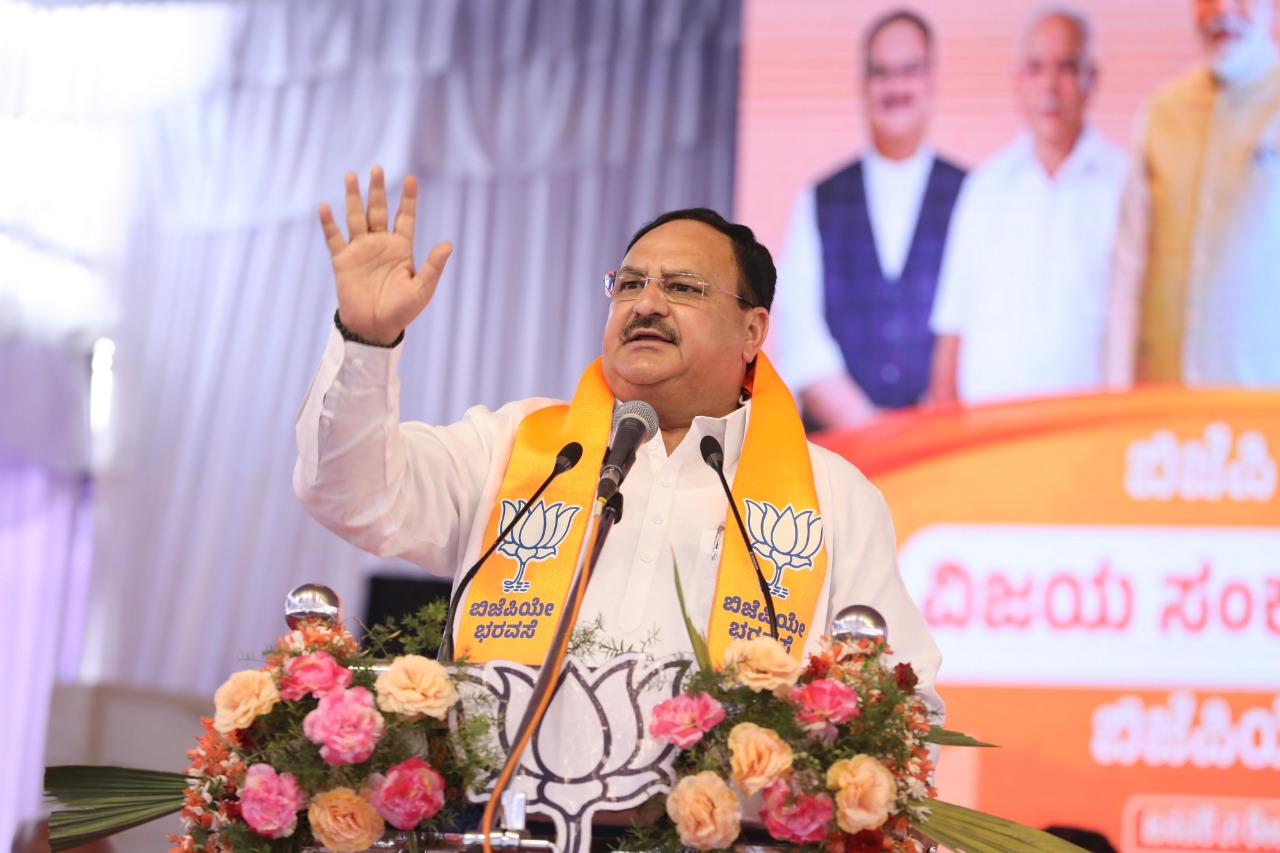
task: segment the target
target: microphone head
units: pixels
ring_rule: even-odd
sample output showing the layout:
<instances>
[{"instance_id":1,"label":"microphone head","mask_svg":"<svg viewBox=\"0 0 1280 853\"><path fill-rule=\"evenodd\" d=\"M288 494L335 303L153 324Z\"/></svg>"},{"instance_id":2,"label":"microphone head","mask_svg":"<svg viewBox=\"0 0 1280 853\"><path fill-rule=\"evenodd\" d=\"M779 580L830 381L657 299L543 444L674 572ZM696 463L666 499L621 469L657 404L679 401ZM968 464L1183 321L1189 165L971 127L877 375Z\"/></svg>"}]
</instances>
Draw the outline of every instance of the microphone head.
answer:
<instances>
[{"instance_id":1,"label":"microphone head","mask_svg":"<svg viewBox=\"0 0 1280 853\"><path fill-rule=\"evenodd\" d=\"M651 405L639 400L621 403L614 412L612 422L612 431L615 435L619 426L625 419L636 418L643 422L645 430L641 444L645 443L658 433L660 428L657 414Z\"/></svg>"},{"instance_id":2,"label":"microphone head","mask_svg":"<svg viewBox=\"0 0 1280 853\"><path fill-rule=\"evenodd\" d=\"M719 441L713 436L706 435L701 439L700 446L701 453L705 463L718 470L723 464L723 448Z\"/></svg>"},{"instance_id":3,"label":"microphone head","mask_svg":"<svg viewBox=\"0 0 1280 853\"><path fill-rule=\"evenodd\" d=\"M583 452L583 447L579 442L574 441L565 445L558 454L555 461L555 474L561 474L575 467L581 459Z\"/></svg>"}]
</instances>

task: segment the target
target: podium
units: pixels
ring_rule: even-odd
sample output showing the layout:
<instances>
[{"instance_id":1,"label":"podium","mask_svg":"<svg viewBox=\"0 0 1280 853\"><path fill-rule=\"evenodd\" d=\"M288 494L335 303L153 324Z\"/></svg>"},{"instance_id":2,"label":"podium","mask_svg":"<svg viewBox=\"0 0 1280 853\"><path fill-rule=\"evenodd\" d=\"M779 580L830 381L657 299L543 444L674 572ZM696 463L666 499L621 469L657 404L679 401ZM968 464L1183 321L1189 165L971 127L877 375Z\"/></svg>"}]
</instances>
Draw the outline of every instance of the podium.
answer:
<instances>
[{"instance_id":1,"label":"podium","mask_svg":"<svg viewBox=\"0 0 1280 853\"><path fill-rule=\"evenodd\" d=\"M625 654L593 668L578 658L567 659L560 684L542 723L525 752L508 790L524 794L527 812L547 818L556 830L556 846L564 853L585 853L590 849L592 820L601 813L630 811L675 784L675 746L649 736L646 711L679 693L680 680L692 662L682 657L651 659L639 654ZM503 754L508 753L539 671L533 667L506 661L492 661L459 673L465 707L482 710L488 703L498 723L493 733ZM472 798L477 802L487 802L487 793Z\"/></svg>"}]
</instances>

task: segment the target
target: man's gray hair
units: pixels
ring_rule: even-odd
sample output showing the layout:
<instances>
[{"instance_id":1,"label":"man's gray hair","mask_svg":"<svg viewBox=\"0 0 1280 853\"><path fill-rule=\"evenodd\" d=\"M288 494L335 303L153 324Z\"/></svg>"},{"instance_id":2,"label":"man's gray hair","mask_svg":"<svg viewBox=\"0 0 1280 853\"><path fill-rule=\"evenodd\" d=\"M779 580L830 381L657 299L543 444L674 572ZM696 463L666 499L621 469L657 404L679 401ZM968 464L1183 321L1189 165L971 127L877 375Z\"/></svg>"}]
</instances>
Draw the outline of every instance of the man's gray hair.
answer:
<instances>
[{"instance_id":1,"label":"man's gray hair","mask_svg":"<svg viewBox=\"0 0 1280 853\"><path fill-rule=\"evenodd\" d=\"M1040 8L1027 18L1015 45L1016 53L1015 60L1020 62L1024 56L1027 43L1038 26L1049 18L1062 18L1075 28L1081 40L1081 71L1086 72L1096 64L1095 46L1092 26L1084 13L1073 7L1062 5L1054 5Z\"/></svg>"}]
</instances>

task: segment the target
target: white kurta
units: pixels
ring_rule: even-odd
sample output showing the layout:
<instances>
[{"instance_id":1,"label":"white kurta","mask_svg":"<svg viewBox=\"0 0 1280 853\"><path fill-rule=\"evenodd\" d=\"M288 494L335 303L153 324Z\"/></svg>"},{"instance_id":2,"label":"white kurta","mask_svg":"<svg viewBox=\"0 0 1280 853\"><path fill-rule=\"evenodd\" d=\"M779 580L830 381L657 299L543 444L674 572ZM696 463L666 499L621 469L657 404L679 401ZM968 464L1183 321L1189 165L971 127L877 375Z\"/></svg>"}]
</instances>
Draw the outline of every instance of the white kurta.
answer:
<instances>
[{"instance_id":1,"label":"white kurta","mask_svg":"<svg viewBox=\"0 0 1280 853\"><path fill-rule=\"evenodd\" d=\"M403 557L434 574L450 576L470 565L488 544L483 538L490 510L499 491L519 422L531 411L559 402L540 398L513 402L494 411L475 406L458 423L442 426L399 422L398 352L346 342L334 331L296 424L299 455L293 482L303 504L322 524L359 547L379 555ZM724 445L727 476L734 474L750 412L750 403L725 418L699 418L670 457L660 435L644 446L623 486L624 515L611 534L584 601L579 623L599 619L609 639L658 656L691 650L679 610L673 576L673 555L678 560L692 618L704 627L711 611L721 537L739 535L734 529L722 531L728 507L717 477L701 460L700 437L714 434ZM840 608L852 604L871 604L885 617L895 658L913 663L931 708L942 710L933 685L941 656L898 571L892 519L881 495L847 460L810 443L809 448L828 551L828 570L814 623L805 631L806 650L811 650ZM779 615L788 612L784 601L777 601ZM796 614L808 623L814 614Z\"/></svg>"},{"instance_id":2,"label":"white kurta","mask_svg":"<svg viewBox=\"0 0 1280 853\"><path fill-rule=\"evenodd\" d=\"M959 196L944 257L930 326L935 334L960 336L957 390L961 401L975 402L1086 391L1102 386L1101 352L1111 254L1126 166L1124 153L1087 127L1069 156L1053 177L1048 174L1035 156L1030 137L1024 133L970 174Z\"/></svg>"}]
</instances>

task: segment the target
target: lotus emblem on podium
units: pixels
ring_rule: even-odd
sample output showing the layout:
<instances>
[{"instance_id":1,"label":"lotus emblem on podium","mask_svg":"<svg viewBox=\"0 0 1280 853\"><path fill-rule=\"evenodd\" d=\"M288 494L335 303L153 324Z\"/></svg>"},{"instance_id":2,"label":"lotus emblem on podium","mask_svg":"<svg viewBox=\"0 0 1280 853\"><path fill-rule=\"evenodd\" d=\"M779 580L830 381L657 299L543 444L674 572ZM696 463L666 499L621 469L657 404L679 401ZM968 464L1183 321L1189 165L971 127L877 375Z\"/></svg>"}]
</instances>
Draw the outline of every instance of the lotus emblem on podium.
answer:
<instances>
[{"instance_id":1,"label":"lotus emblem on podium","mask_svg":"<svg viewBox=\"0 0 1280 853\"><path fill-rule=\"evenodd\" d=\"M820 516L811 508L797 514L790 503L783 511L768 502L758 503L746 498L747 515L746 523L755 552L775 565L775 574L769 585L770 593L777 598L789 597L789 590L781 584L783 573L787 570L812 570L814 557L822 545L823 533Z\"/></svg>"},{"instance_id":2,"label":"lotus emblem on podium","mask_svg":"<svg viewBox=\"0 0 1280 853\"><path fill-rule=\"evenodd\" d=\"M498 552L516 561L519 567L514 577L502 580L503 593L527 593L532 585L523 578L527 567L531 563L549 559L557 555L559 546L566 537L575 516L581 508L558 502L548 505L540 499L509 534L498 548ZM522 499L514 501L503 499L498 529L505 529L526 504Z\"/></svg>"},{"instance_id":3,"label":"lotus emblem on podium","mask_svg":"<svg viewBox=\"0 0 1280 853\"><path fill-rule=\"evenodd\" d=\"M648 710L680 692L679 685L690 661L679 656L652 660L641 654L627 653L609 660L595 669L574 656L566 660L562 682L541 725L525 753L509 789L527 794L529 811L547 817L556 829L558 846L567 853L586 853L590 848L592 816L599 811L616 811L637 807L656 794L668 790L676 778L673 762L675 747L648 734ZM505 661L491 661L465 675L464 698L470 690L488 694L496 703L497 726L494 735L502 752L508 752L538 676L536 668Z\"/></svg>"}]
</instances>

